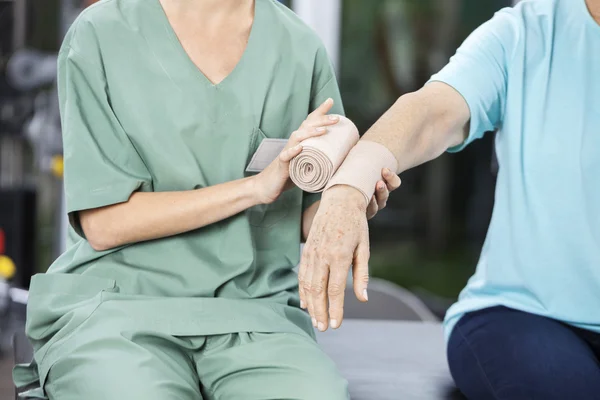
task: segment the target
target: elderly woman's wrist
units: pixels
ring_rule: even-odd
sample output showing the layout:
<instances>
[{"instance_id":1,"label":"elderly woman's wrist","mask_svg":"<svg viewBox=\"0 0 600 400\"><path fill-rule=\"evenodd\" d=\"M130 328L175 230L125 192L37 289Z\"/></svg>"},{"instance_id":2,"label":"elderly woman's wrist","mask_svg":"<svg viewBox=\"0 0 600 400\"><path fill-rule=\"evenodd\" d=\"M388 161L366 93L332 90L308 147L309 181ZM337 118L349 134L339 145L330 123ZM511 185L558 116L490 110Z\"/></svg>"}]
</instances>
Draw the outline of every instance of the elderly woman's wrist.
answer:
<instances>
[{"instance_id":1,"label":"elderly woman's wrist","mask_svg":"<svg viewBox=\"0 0 600 400\"><path fill-rule=\"evenodd\" d=\"M343 185L336 185L329 188L323 192L321 203L332 203L337 205L341 205L345 207L357 208L359 210L365 212L368 205L365 201L364 195L360 190L348 185Z\"/></svg>"},{"instance_id":2,"label":"elderly woman's wrist","mask_svg":"<svg viewBox=\"0 0 600 400\"><path fill-rule=\"evenodd\" d=\"M398 163L394 155L384 146L376 142L361 140L349 153L343 163L331 179L326 188L341 185L347 185L355 188L363 194L365 203L368 204L375 192L375 188L378 181L382 179L382 170L386 168L395 172L398 166Z\"/></svg>"}]
</instances>

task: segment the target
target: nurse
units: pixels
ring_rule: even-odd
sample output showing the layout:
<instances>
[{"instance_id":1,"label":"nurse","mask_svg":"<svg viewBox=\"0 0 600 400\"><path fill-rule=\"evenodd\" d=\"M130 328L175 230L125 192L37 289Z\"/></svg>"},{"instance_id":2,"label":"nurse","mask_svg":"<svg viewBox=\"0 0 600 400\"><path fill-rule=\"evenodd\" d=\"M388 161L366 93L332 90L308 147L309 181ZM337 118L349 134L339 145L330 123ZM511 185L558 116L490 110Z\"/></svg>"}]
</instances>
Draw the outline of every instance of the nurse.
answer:
<instances>
[{"instance_id":1,"label":"nurse","mask_svg":"<svg viewBox=\"0 0 600 400\"><path fill-rule=\"evenodd\" d=\"M347 399L347 385L330 359L317 346L310 317L300 307L294 268L299 261L299 243L309 230L320 199L290 186L287 162L301 151L301 140L323 134L340 119L327 113L343 114L336 78L318 37L285 7L273 0L104 0L86 9L71 28L59 53L59 86L64 140L66 201L72 229L68 249L45 273L32 278L26 331L36 350L33 366L14 370L17 383L41 385L30 394L59 400L150 399ZM289 138L287 148L260 174L245 173L247 163L264 138ZM389 191L400 184L394 175L380 184L368 216L384 205Z\"/></svg>"},{"instance_id":2,"label":"nurse","mask_svg":"<svg viewBox=\"0 0 600 400\"><path fill-rule=\"evenodd\" d=\"M470 35L450 61L424 88L401 98L360 140L377 143L397 157L399 173L436 157L446 151L459 151L489 131L497 130L496 147L500 166L492 219L476 272L444 318L450 369L458 387L469 399L554 399L600 399L600 0L523 0L515 7L504 9ZM351 178L325 192L307 242L299 274L302 296L314 318L326 329L330 321L342 321L344 281L336 278L344 275L353 260L356 268L365 272L368 259L364 197ZM347 157L341 168L355 172L380 166L382 157L363 157L358 153ZM335 291L314 290L326 281Z\"/></svg>"}]
</instances>

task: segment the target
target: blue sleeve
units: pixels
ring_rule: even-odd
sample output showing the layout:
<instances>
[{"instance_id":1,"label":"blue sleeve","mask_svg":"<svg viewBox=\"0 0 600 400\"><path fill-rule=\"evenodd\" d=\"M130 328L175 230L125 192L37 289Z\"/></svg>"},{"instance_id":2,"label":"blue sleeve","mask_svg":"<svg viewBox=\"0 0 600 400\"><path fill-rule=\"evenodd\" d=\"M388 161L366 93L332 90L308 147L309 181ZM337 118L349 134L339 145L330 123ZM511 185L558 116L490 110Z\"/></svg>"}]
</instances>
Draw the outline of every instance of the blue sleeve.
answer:
<instances>
[{"instance_id":1,"label":"blue sleeve","mask_svg":"<svg viewBox=\"0 0 600 400\"><path fill-rule=\"evenodd\" d=\"M464 41L450 61L440 72L432 76L428 83L436 81L448 84L460 93L465 100L470 110L470 125L468 137L461 145L448 149L449 152L456 152L461 150L474 140L482 137L485 132L492 131L501 125L505 107L508 75L508 71L518 39L519 29L519 19L516 9L506 8L496 13L493 18L479 27Z\"/></svg>"}]
</instances>

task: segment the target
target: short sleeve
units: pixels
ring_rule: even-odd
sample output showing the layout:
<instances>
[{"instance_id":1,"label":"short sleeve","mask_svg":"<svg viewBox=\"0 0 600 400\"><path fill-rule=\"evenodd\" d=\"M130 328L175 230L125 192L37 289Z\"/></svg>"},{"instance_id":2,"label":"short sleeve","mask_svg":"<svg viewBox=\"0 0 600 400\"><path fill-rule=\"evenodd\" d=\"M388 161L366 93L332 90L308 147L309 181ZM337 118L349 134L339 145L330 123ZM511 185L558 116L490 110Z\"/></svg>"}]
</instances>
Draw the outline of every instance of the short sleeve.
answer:
<instances>
[{"instance_id":1,"label":"short sleeve","mask_svg":"<svg viewBox=\"0 0 600 400\"><path fill-rule=\"evenodd\" d=\"M486 132L494 130L500 126L502 122L506 100L509 67L515 50L519 32L515 9L509 8L497 12L493 18L476 29L459 48L448 64L438 73L432 76L429 82L438 81L448 84L460 93L465 100L470 110L470 126L468 138L460 145L447 150L451 152L460 151L473 141L482 137Z\"/></svg>"},{"instance_id":2,"label":"short sleeve","mask_svg":"<svg viewBox=\"0 0 600 400\"><path fill-rule=\"evenodd\" d=\"M311 91L310 111L314 110L328 98L332 98L335 103L330 113L333 114L345 115L342 101L338 85L333 66L323 45L321 45L316 55L315 62L315 66L313 74L313 83ZM321 199L321 193L310 193L304 192L303 199L303 210L305 210L313 204Z\"/></svg>"},{"instance_id":3,"label":"short sleeve","mask_svg":"<svg viewBox=\"0 0 600 400\"><path fill-rule=\"evenodd\" d=\"M86 57L64 44L58 59L58 84L64 151L64 182L67 210L73 228L83 237L75 212L125 202L136 190L151 190L151 180L150 175L142 160L132 144L111 107L107 82L100 62L96 63L91 57Z\"/></svg>"},{"instance_id":4,"label":"short sleeve","mask_svg":"<svg viewBox=\"0 0 600 400\"><path fill-rule=\"evenodd\" d=\"M324 46L322 44L317 51L315 58L315 66L314 64L311 92L310 111L312 111L329 98L334 99L334 105L330 113L334 114L345 115L342 101L334 69L329 57Z\"/></svg>"}]
</instances>

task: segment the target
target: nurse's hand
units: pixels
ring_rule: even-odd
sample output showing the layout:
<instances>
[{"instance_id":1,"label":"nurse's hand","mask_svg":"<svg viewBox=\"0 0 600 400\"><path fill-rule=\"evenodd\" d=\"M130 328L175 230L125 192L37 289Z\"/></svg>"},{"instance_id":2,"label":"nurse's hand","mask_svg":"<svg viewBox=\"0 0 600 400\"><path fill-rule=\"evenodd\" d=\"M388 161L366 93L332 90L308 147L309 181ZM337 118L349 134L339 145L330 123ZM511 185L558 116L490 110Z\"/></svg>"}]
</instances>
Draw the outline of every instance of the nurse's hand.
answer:
<instances>
[{"instance_id":1,"label":"nurse's hand","mask_svg":"<svg viewBox=\"0 0 600 400\"><path fill-rule=\"evenodd\" d=\"M327 131L327 127L335 124L340 121L338 116L330 115L326 115L334 104L332 99L328 99L323 103L307 117L298 130L294 131L291 135L286 146L275 160L260 173L254 177L257 194L259 203L266 204L273 203L286 190L293 187L293 183L290 179L289 174L289 162L302 151L302 147L301 142L309 138L324 135Z\"/></svg>"}]
</instances>

